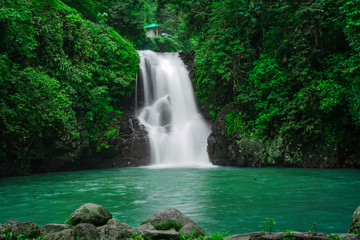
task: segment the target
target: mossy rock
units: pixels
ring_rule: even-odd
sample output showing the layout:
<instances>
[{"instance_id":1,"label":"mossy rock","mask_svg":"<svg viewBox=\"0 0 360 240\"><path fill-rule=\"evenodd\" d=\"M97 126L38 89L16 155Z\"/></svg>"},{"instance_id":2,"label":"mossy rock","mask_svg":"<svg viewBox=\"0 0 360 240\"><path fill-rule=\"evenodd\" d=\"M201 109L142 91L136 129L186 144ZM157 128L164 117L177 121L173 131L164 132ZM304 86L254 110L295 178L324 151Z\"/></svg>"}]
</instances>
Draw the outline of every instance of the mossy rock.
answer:
<instances>
[{"instance_id":1,"label":"mossy rock","mask_svg":"<svg viewBox=\"0 0 360 240\"><path fill-rule=\"evenodd\" d=\"M155 228L157 230L165 230L176 229L174 230L179 231L182 227L182 223L181 225L178 221L174 220L164 219L160 219L162 220L152 222L152 224Z\"/></svg>"},{"instance_id":2,"label":"mossy rock","mask_svg":"<svg viewBox=\"0 0 360 240\"><path fill-rule=\"evenodd\" d=\"M158 212L153 215L143 222L142 221L141 225L148 224L152 225L156 230L163 231L169 230L173 229L179 232L180 231L187 233L190 233L190 230L195 229L200 234L195 234L198 235L205 235L204 231L198 226L193 221L178 210L176 209L166 209L168 210Z\"/></svg>"}]
</instances>

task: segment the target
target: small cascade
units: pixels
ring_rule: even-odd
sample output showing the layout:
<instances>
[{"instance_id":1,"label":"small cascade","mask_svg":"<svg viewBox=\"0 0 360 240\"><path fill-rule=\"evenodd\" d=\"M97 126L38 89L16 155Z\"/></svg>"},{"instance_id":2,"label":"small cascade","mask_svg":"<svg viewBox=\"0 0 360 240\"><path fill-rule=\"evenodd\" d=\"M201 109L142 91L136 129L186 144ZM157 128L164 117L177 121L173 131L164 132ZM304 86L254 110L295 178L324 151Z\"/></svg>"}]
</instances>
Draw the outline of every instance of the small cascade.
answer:
<instances>
[{"instance_id":1,"label":"small cascade","mask_svg":"<svg viewBox=\"0 0 360 240\"><path fill-rule=\"evenodd\" d=\"M137 116L148 132L149 141L151 152L151 162L153 167L201 167L212 166L207 155L207 138L211 132L209 127L202 117L197 108L191 82L188 76L188 72L184 64L177 53L157 53L147 50L145 51L139 51L141 72L140 75L143 97L142 108L138 110Z\"/></svg>"}]
</instances>

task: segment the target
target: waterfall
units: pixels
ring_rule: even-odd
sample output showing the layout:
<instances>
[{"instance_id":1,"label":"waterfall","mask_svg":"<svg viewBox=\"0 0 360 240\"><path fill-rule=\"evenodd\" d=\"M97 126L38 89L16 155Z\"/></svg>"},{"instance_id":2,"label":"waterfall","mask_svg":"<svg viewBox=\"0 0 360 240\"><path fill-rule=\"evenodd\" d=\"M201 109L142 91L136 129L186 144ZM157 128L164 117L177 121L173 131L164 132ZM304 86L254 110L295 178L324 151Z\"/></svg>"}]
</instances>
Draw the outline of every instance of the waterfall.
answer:
<instances>
[{"instance_id":1,"label":"waterfall","mask_svg":"<svg viewBox=\"0 0 360 240\"><path fill-rule=\"evenodd\" d=\"M207 138L211 132L209 127L200 114L197 107L191 82L189 78L187 69L177 53L157 53L147 50L145 51L139 51L141 72L140 76L142 88L142 107L137 114L141 124L143 124L148 132L149 141L151 152L151 165L157 167L201 167L212 166L207 155Z\"/></svg>"}]
</instances>

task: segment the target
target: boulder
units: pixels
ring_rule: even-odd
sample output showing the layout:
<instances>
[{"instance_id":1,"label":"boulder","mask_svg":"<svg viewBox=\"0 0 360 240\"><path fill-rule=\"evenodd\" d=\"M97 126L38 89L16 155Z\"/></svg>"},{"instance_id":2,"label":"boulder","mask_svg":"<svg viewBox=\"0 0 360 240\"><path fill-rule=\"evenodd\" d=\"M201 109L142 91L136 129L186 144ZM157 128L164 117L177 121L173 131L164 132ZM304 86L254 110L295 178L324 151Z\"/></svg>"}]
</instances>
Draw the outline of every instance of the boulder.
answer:
<instances>
[{"instance_id":1,"label":"boulder","mask_svg":"<svg viewBox=\"0 0 360 240\"><path fill-rule=\"evenodd\" d=\"M66 225L70 225L75 226L81 223L90 223L96 226L101 226L107 223L108 220L112 218L112 214L103 207L102 206L90 203L88 203L81 206L71 214L67 220L65 222Z\"/></svg>"},{"instance_id":2,"label":"boulder","mask_svg":"<svg viewBox=\"0 0 360 240\"><path fill-rule=\"evenodd\" d=\"M145 231L144 234L144 239L147 240L160 240L164 239L169 240L177 240L180 238L180 234L175 229L171 229L169 230L153 230Z\"/></svg>"},{"instance_id":3,"label":"boulder","mask_svg":"<svg viewBox=\"0 0 360 240\"><path fill-rule=\"evenodd\" d=\"M144 223L146 224L143 224L140 226L133 229L132 230L132 235L142 234L147 231L149 231L156 230L154 226L149 223Z\"/></svg>"},{"instance_id":4,"label":"boulder","mask_svg":"<svg viewBox=\"0 0 360 240\"><path fill-rule=\"evenodd\" d=\"M198 232L203 234L203 230L198 226L193 221L178 210L176 209L167 209L167 210L156 213L143 222L143 224L150 223L157 230L169 230L174 229L179 232L182 228L186 226L185 230L189 232L191 231L190 227L193 227Z\"/></svg>"},{"instance_id":5,"label":"boulder","mask_svg":"<svg viewBox=\"0 0 360 240\"><path fill-rule=\"evenodd\" d=\"M205 233L199 226L195 225L192 223L186 223L179 231L179 233L186 236L190 238L197 238L205 235Z\"/></svg>"},{"instance_id":6,"label":"boulder","mask_svg":"<svg viewBox=\"0 0 360 240\"><path fill-rule=\"evenodd\" d=\"M47 236L42 238L42 240L74 240L73 236L72 235L72 230L70 229L67 229L48 235Z\"/></svg>"},{"instance_id":7,"label":"boulder","mask_svg":"<svg viewBox=\"0 0 360 240\"><path fill-rule=\"evenodd\" d=\"M355 211L353 214L352 221L352 223L350 227L349 232L350 233L360 234L360 205Z\"/></svg>"},{"instance_id":8,"label":"boulder","mask_svg":"<svg viewBox=\"0 0 360 240\"><path fill-rule=\"evenodd\" d=\"M129 238L133 235L131 229L132 228L126 228L128 227L120 223L118 224L108 224L97 228L99 235L99 240L110 240L125 239Z\"/></svg>"},{"instance_id":9,"label":"boulder","mask_svg":"<svg viewBox=\"0 0 360 240\"><path fill-rule=\"evenodd\" d=\"M281 240L285 239L308 240L323 240L340 239L355 240L359 240L359 236L358 236L354 234L332 234L330 237L328 234L324 233L319 233L299 232L295 232L287 233L283 232L268 234L270 233L253 232L255 233L243 234L237 234L230 236L226 237L225 240Z\"/></svg>"},{"instance_id":10,"label":"boulder","mask_svg":"<svg viewBox=\"0 0 360 240\"><path fill-rule=\"evenodd\" d=\"M95 240L100 239L100 235L97 229L94 224L88 223L80 223L73 228L71 232L74 240Z\"/></svg>"},{"instance_id":11,"label":"boulder","mask_svg":"<svg viewBox=\"0 0 360 240\"><path fill-rule=\"evenodd\" d=\"M0 231L2 231L6 234L11 232L12 236L16 237L20 235L21 234L26 238L36 238L41 236L40 229L38 225L36 223L32 222L19 222L15 220L10 220L4 224L0 227Z\"/></svg>"},{"instance_id":12,"label":"boulder","mask_svg":"<svg viewBox=\"0 0 360 240\"><path fill-rule=\"evenodd\" d=\"M123 223L118 221L117 219L113 218L111 220L110 218L106 224L107 225L113 225L120 226L124 229L129 229L130 231L131 227L126 223Z\"/></svg>"},{"instance_id":13,"label":"boulder","mask_svg":"<svg viewBox=\"0 0 360 240\"><path fill-rule=\"evenodd\" d=\"M40 230L42 238L43 238L50 235L54 233L60 232L68 228L67 227L65 224L45 224L47 225L43 225Z\"/></svg>"}]
</instances>

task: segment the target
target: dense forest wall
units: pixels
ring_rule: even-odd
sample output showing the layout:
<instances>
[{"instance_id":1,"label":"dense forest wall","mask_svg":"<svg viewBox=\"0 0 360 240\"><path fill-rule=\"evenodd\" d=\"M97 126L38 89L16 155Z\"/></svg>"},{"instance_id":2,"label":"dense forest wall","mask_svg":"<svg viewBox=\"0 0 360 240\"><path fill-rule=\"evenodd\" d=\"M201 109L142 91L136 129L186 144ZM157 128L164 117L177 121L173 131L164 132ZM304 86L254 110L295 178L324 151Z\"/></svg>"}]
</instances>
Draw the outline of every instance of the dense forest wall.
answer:
<instances>
[{"instance_id":1,"label":"dense forest wall","mask_svg":"<svg viewBox=\"0 0 360 240\"><path fill-rule=\"evenodd\" d=\"M84 168L90 156L104 155L112 143L121 142L121 136L130 131L123 125L129 120L122 115L134 91L139 59L133 44L122 37L112 28L100 22L94 22L84 19L82 15L74 9L57 0L45 1L36 1L15 0L13 1L0 1L0 152L0 175L27 174L31 172L63 170ZM79 159L85 159L82 163Z\"/></svg>"},{"instance_id":2,"label":"dense forest wall","mask_svg":"<svg viewBox=\"0 0 360 240\"><path fill-rule=\"evenodd\" d=\"M178 11L181 15L185 26L183 34L192 42L195 53L195 75L194 79L197 97L201 105L209 106L209 111L214 123L213 127L214 135L209 138L209 152L213 162L222 165L251 166L274 166L278 165L293 166L328 167L360 166L360 76L359 65L360 43L359 39L360 5L358 1L317 0L297 1L284 0L268 1L259 0L241 1L228 0L220 1L199 0L183 1L165 1L159 3Z\"/></svg>"},{"instance_id":3,"label":"dense forest wall","mask_svg":"<svg viewBox=\"0 0 360 240\"><path fill-rule=\"evenodd\" d=\"M209 154L212 162L219 165L244 166L360 167L360 5L359 1L321 0L292 1L234 0L213 1L207 0L163 0L153 1L131 0L102 1L58 0L2 0L0 7L0 176L38 172L104 167L118 167L148 164L146 134L131 116L132 100L139 59L135 49L190 50L194 53L194 68L192 72L196 96L204 112L212 121L213 133L209 138ZM143 26L154 22L172 30L172 37L149 40L145 35Z\"/></svg>"}]
</instances>

